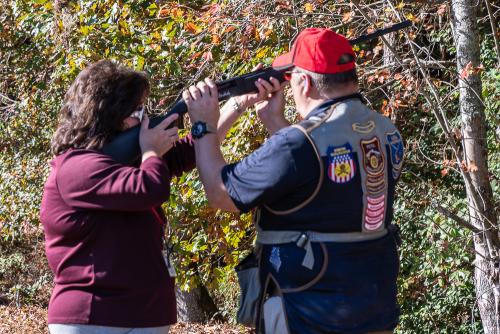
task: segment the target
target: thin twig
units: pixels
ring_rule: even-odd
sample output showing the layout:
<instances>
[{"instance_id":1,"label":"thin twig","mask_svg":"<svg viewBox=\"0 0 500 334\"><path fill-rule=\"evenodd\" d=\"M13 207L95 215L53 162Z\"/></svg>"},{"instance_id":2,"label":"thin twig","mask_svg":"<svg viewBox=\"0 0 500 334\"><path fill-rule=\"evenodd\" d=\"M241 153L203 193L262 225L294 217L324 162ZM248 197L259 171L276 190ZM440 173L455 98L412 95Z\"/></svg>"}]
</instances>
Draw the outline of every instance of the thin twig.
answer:
<instances>
[{"instance_id":1,"label":"thin twig","mask_svg":"<svg viewBox=\"0 0 500 334\"><path fill-rule=\"evenodd\" d=\"M493 11L491 7L491 4L489 0L485 0L485 2L490 20L490 22L492 30L493 37L496 48L498 63L499 68L500 66L500 44L497 31L497 26L495 17Z\"/></svg>"}]
</instances>

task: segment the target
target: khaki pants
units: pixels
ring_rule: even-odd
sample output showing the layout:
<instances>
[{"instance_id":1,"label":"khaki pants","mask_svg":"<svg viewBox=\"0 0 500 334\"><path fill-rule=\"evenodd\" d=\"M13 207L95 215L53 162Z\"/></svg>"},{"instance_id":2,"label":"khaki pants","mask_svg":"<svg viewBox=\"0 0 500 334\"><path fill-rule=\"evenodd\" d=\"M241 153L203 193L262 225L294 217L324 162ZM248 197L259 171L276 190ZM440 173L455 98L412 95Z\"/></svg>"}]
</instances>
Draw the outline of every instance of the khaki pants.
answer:
<instances>
[{"instance_id":1,"label":"khaki pants","mask_svg":"<svg viewBox=\"0 0 500 334\"><path fill-rule=\"evenodd\" d=\"M49 324L49 330L50 334L168 334L170 326L155 327L143 328L124 328L120 327L98 326L94 325L74 324Z\"/></svg>"},{"instance_id":2,"label":"khaki pants","mask_svg":"<svg viewBox=\"0 0 500 334\"><path fill-rule=\"evenodd\" d=\"M284 308L280 297L272 297L267 299L263 306L264 319L265 327L265 334L289 334L289 332L286 323ZM379 331L377 332L370 332L365 334L393 334L393 331Z\"/></svg>"}]
</instances>

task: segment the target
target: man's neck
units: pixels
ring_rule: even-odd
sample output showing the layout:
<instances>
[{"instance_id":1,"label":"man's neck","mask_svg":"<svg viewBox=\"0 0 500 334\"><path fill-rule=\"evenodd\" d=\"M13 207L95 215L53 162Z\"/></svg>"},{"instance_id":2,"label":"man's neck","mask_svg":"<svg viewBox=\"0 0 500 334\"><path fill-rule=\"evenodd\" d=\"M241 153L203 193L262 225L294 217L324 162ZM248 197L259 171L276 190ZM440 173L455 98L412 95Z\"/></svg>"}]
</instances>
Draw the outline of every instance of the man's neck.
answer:
<instances>
[{"instance_id":1,"label":"man's neck","mask_svg":"<svg viewBox=\"0 0 500 334\"><path fill-rule=\"evenodd\" d=\"M309 97L302 102L304 102L300 107L299 114L304 118L314 109L324 103L328 101L333 99L351 95L355 94L360 92L357 85L348 89L337 90L337 91L327 94L312 96Z\"/></svg>"}]
</instances>

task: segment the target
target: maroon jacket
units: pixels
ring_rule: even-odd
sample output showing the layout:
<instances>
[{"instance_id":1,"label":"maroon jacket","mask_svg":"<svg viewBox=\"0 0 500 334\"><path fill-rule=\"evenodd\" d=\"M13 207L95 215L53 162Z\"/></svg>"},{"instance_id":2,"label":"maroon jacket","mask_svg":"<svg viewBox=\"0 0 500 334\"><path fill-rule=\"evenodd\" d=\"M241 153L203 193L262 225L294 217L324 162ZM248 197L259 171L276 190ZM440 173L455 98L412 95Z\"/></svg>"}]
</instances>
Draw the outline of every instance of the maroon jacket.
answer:
<instances>
[{"instance_id":1,"label":"maroon jacket","mask_svg":"<svg viewBox=\"0 0 500 334\"><path fill-rule=\"evenodd\" d=\"M182 140L162 158L150 157L137 168L121 165L99 151L79 149L70 150L56 157L51 163L52 169L44 187L40 216L45 231L46 253L50 267L55 276L55 285L49 305L48 324L75 323L122 327L154 327L176 323L176 307L174 289L174 279L170 278L162 255L162 223L157 219L165 220L160 205L169 198L170 178L195 167L194 150L191 140ZM156 217L152 210L156 210L161 214Z\"/></svg>"}]
</instances>

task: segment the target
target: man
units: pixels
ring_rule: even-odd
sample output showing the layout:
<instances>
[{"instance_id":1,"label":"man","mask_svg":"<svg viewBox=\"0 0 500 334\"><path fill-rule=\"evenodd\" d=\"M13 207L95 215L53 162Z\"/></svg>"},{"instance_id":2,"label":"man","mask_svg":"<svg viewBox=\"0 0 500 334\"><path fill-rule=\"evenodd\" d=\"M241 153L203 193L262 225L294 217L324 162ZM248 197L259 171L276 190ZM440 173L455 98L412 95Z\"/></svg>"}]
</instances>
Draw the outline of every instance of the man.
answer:
<instances>
[{"instance_id":1,"label":"man","mask_svg":"<svg viewBox=\"0 0 500 334\"><path fill-rule=\"evenodd\" d=\"M211 206L225 210L246 212L256 207L257 241L260 261L259 276L263 290L257 323L258 330L267 333L391 333L398 323L399 309L396 300L396 281L399 265L395 229L391 224L395 184L401 172L403 153L402 138L390 120L366 107L358 91L354 52L346 38L328 29L306 29L299 35L290 52L278 57L272 67L286 69L297 111L303 120L291 127L283 116L284 104L283 88L276 79L255 83L265 100L255 104L257 113L272 136L258 149L240 162L227 165L220 151L218 137L207 131L194 131L197 166ZM183 93L194 128L214 128L219 118L216 86L209 78Z\"/></svg>"}]
</instances>

